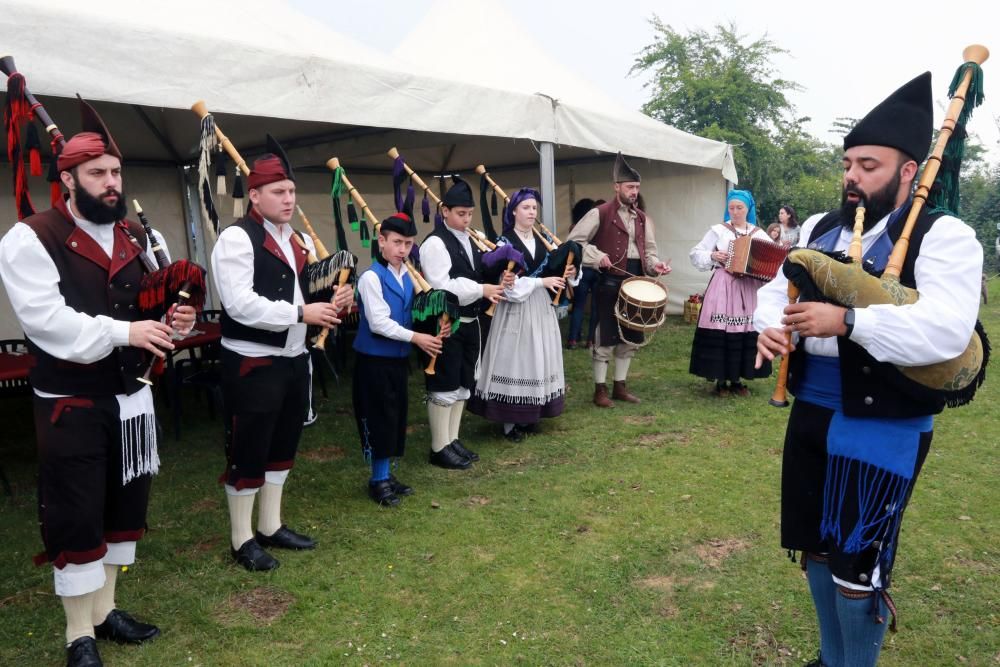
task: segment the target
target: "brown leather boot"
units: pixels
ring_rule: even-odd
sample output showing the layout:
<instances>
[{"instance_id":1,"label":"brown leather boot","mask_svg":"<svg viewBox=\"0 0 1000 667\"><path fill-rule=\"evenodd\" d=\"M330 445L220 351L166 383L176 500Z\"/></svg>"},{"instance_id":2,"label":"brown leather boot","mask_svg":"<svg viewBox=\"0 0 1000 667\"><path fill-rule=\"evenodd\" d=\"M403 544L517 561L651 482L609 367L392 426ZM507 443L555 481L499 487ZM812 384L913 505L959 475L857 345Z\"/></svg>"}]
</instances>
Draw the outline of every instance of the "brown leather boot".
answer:
<instances>
[{"instance_id":1,"label":"brown leather boot","mask_svg":"<svg viewBox=\"0 0 1000 667\"><path fill-rule=\"evenodd\" d=\"M596 406L604 408L610 408L615 406L609 397L606 383L595 383L595 390L593 400L593 402Z\"/></svg>"},{"instance_id":2,"label":"brown leather boot","mask_svg":"<svg viewBox=\"0 0 1000 667\"><path fill-rule=\"evenodd\" d=\"M641 400L637 397L629 392L625 381L615 381L613 387L612 398L615 400L623 400L632 403L641 403Z\"/></svg>"}]
</instances>

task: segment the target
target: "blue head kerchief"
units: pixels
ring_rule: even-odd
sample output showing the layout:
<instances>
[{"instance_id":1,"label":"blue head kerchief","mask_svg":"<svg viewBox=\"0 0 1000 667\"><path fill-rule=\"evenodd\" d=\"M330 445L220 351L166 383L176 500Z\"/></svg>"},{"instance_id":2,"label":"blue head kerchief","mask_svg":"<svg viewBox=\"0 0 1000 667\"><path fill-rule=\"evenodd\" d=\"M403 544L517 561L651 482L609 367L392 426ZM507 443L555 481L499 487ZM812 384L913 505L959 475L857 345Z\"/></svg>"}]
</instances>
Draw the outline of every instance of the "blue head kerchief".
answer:
<instances>
[{"instance_id":1,"label":"blue head kerchief","mask_svg":"<svg viewBox=\"0 0 1000 667\"><path fill-rule=\"evenodd\" d=\"M730 216L728 210L728 206L729 202L735 199L744 203L748 209L747 220L750 224L756 224L756 208L754 199L751 193L747 190L737 190L733 189L728 193L726 203L726 209L724 215L724 221L730 221Z\"/></svg>"}]
</instances>

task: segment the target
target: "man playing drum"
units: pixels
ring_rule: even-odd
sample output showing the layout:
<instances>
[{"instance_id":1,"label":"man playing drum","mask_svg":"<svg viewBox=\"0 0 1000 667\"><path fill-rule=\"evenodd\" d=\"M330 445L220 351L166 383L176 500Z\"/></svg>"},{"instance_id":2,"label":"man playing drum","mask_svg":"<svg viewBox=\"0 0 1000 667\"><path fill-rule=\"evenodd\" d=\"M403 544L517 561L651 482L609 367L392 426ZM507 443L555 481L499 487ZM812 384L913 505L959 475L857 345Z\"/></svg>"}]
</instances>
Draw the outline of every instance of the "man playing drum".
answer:
<instances>
[{"instance_id":1,"label":"man playing drum","mask_svg":"<svg viewBox=\"0 0 1000 667\"><path fill-rule=\"evenodd\" d=\"M601 271L596 290L596 311L598 319L593 354L593 368L595 385L594 404L600 407L613 407L612 399L638 403L639 399L628 391L626 380L631 359L644 339L641 332L620 328L614 312L622 282L631 275L664 275L670 273L672 267L658 259L652 220L636 205L640 189L640 175L618 153L613 172L615 197L587 213L573 229L567 239L581 243L584 249L583 266ZM609 397L606 381L608 365L613 355L615 362L613 393Z\"/></svg>"}]
</instances>

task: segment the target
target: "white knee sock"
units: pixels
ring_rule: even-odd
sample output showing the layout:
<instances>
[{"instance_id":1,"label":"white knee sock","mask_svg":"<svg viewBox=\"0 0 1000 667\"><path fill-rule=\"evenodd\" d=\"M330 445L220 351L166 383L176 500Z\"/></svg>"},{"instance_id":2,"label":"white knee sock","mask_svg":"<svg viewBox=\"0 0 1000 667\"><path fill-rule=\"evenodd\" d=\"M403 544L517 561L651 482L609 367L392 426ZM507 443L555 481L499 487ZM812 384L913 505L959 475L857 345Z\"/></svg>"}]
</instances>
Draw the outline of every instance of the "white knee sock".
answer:
<instances>
[{"instance_id":1,"label":"white knee sock","mask_svg":"<svg viewBox=\"0 0 1000 667\"><path fill-rule=\"evenodd\" d=\"M615 365L614 378L616 382L624 382L627 378L629 368L631 361L631 357L627 358L615 357Z\"/></svg>"},{"instance_id":2,"label":"white knee sock","mask_svg":"<svg viewBox=\"0 0 1000 667\"><path fill-rule=\"evenodd\" d=\"M258 517L258 530L262 535L269 536L274 534L281 526L281 504L283 488L283 484L277 484L269 482L265 482L260 491L260 503Z\"/></svg>"},{"instance_id":3,"label":"white knee sock","mask_svg":"<svg viewBox=\"0 0 1000 667\"><path fill-rule=\"evenodd\" d=\"M247 541L254 537L252 529L252 515L254 500L257 494L237 495L227 494L227 501L229 510L231 526L231 541L234 549L238 549Z\"/></svg>"},{"instance_id":4,"label":"white knee sock","mask_svg":"<svg viewBox=\"0 0 1000 667\"><path fill-rule=\"evenodd\" d=\"M436 452L440 451L452 441L449 437L450 431L450 421L451 405L445 406L437 404L432 401L428 401L427 406L429 423L431 434L431 445L432 451Z\"/></svg>"},{"instance_id":5,"label":"white knee sock","mask_svg":"<svg viewBox=\"0 0 1000 667\"><path fill-rule=\"evenodd\" d=\"M607 379L608 363L609 362L593 360L593 366L594 382L597 384L605 384Z\"/></svg>"},{"instance_id":6,"label":"white knee sock","mask_svg":"<svg viewBox=\"0 0 1000 667\"><path fill-rule=\"evenodd\" d=\"M95 592L74 596L64 596L60 598L62 602L66 618L66 642L67 646L77 639L87 636L95 638L92 614Z\"/></svg>"},{"instance_id":7,"label":"white knee sock","mask_svg":"<svg viewBox=\"0 0 1000 667\"><path fill-rule=\"evenodd\" d=\"M459 434L460 426L466 402L464 399L453 403L451 407L449 426L449 443L459 438Z\"/></svg>"},{"instance_id":8,"label":"white knee sock","mask_svg":"<svg viewBox=\"0 0 1000 667\"><path fill-rule=\"evenodd\" d=\"M119 566L105 563L103 566L106 579L105 585L94 593L91 621L94 626L98 625L104 622L111 611L115 609L115 597L116 581L119 570Z\"/></svg>"}]
</instances>

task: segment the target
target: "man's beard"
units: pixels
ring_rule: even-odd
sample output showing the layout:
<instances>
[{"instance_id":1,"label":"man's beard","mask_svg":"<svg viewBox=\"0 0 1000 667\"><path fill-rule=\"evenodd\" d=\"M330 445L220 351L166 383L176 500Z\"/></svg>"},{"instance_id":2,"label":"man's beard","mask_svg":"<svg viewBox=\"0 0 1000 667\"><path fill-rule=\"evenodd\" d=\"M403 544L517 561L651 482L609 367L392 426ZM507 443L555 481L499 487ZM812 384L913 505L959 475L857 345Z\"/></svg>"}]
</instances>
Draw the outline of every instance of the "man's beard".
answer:
<instances>
[{"instance_id":1,"label":"man's beard","mask_svg":"<svg viewBox=\"0 0 1000 667\"><path fill-rule=\"evenodd\" d=\"M617 197L620 205L628 207L635 207L637 201L637 197L631 197L620 192Z\"/></svg>"},{"instance_id":2,"label":"man's beard","mask_svg":"<svg viewBox=\"0 0 1000 667\"><path fill-rule=\"evenodd\" d=\"M897 171L894 177L881 189L869 195L856 186L850 185L844 187L842 193L841 211L842 223L845 227L853 227L854 218L858 204L847 202L847 194L851 192L856 194L862 198L866 205L864 228L866 232L896 208L895 202L901 180L901 174Z\"/></svg>"},{"instance_id":3,"label":"man's beard","mask_svg":"<svg viewBox=\"0 0 1000 667\"><path fill-rule=\"evenodd\" d=\"M108 190L99 197L93 196L77 183L75 191L75 204L83 218L96 224L110 224L125 218L127 211L127 205L123 193L113 190ZM104 202L101 197L113 193L116 197L115 205L110 205Z\"/></svg>"}]
</instances>

